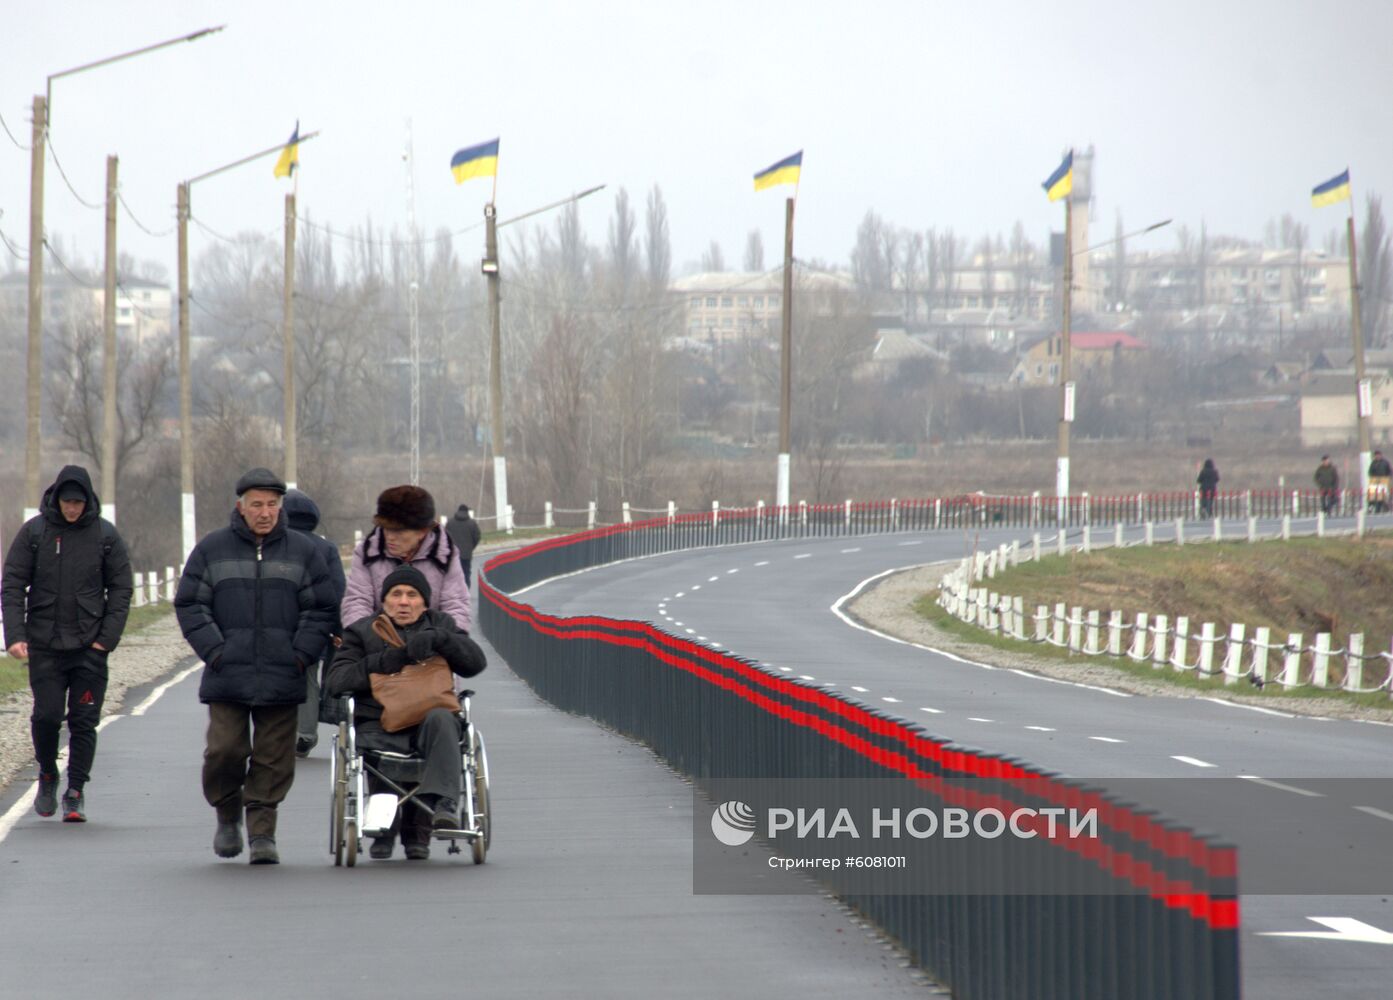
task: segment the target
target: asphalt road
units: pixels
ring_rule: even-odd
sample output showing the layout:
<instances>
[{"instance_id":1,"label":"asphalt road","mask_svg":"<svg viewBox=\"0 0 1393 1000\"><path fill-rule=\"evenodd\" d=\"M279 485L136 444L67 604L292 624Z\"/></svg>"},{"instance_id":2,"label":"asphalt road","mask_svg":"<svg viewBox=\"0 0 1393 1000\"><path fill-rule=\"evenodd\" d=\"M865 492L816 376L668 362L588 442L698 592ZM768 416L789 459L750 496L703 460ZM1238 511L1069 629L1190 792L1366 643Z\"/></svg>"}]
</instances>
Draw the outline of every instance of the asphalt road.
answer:
<instances>
[{"instance_id":1,"label":"asphalt road","mask_svg":"<svg viewBox=\"0 0 1393 1000\"><path fill-rule=\"evenodd\" d=\"M196 674L173 686L140 717L119 716L103 730L87 799L89 823L65 824L23 811L0 842L0 998L71 997L379 998L385 995L519 997L902 997L934 995L900 956L828 897L693 895L691 787L639 746L541 702L489 650L491 666L476 682L475 717L490 746L495 832L487 865L445 855L441 844L425 863L361 859L356 869L334 868L327 849L329 805L327 739L303 762L279 819L280 866L251 868L244 859L218 860L211 851L214 815L201 798L199 774L206 714L196 697ZM0 818L21 801L32 786L18 780L0 796Z\"/></svg>"},{"instance_id":2,"label":"asphalt road","mask_svg":"<svg viewBox=\"0 0 1393 1000\"><path fill-rule=\"evenodd\" d=\"M932 533L791 541L676 553L606 567L536 586L523 598L551 614L587 613L652 621L679 635L719 646L908 719L956 742L1009 754L1100 785L1239 844L1244 931L1242 943L1245 995L1260 998L1386 997L1393 968L1393 871L1385 845L1393 841L1393 728L1372 724L1286 716L1195 697L1147 697L1053 681L887 640L849 624L830 609L857 584L888 569L962 557L972 542L961 534ZM983 533L983 548L1011 539L1012 531ZM1271 937L1282 933L1313 933L1327 937Z\"/></svg>"}]
</instances>

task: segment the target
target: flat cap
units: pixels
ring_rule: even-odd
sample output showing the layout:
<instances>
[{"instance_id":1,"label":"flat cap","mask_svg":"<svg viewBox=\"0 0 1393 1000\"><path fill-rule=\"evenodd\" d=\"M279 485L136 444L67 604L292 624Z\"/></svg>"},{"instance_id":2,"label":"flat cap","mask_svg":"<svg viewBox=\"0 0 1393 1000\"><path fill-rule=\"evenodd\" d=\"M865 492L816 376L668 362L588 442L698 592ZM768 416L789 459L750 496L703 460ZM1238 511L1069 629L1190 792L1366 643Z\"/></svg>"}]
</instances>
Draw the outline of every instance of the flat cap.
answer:
<instances>
[{"instance_id":1,"label":"flat cap","mask_svg":"<svg viewBox=\"0 0 1393 1000\"><path fill-rule=\"evenodd\" d=\"M256 467L247 471L238 481L235 488L236 495L240 497L249 490L256 489L273 492L284 495L287 489L285 482L269 470L263 467Z\"/></svg>"}]
</instances>

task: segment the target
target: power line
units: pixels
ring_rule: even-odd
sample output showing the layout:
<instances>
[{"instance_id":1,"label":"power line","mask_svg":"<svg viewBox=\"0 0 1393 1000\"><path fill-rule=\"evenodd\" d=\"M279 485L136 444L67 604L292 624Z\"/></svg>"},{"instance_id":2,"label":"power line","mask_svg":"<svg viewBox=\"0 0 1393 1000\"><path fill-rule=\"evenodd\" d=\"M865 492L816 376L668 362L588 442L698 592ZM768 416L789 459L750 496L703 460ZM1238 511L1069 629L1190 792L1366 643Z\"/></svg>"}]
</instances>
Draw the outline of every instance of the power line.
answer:
<instances>
[{"instance_id":1,"label":"power line","mask_svg":"<svg viewBox=\"0 0 1393 1000\"><path fill-rule=\"evenodd\" d=\"M229 237L213 229L191 214L190 218L201 230L217 239L230 244L237 244L243 241L241 237ZM249 233L268 239L274 239L277 234L273 231L259 231L253 230Z\"/></svg>"},{"instance_id":2,"label":"power line","mask_svg":"<svg viewBox=\"0 0 1393 1000\"><path fill-rule=\"evenodd\" d=\"M21 144L11 131L2 114L0 114L0 126L13 144L22 151L30 151L32 147Z\"/></svg>"},{"instance_id":3,"label":"power line","mask_svg":"<svg viewBox=\"0 0 1393 1000\"><path fill-rule=\"evenodd\" d=\"M297 215L296 220L309 228L323 232L335 238L366 245L371 245L384 248L389 247L413 247L451 241L456 237L483 227L482 221L458 230L432 237L425 237L414 239L374 239L351 233L343 232L315 222L304 216Z\"/></svg>"},{"instance_id":4,"label":"power line","mask_svg":"<svg viewBox=\"0 0 1393 1000\"><path fill-rule=\"evenodd\" d=\"M21 261L28 261L28 254L21 253L1 229L0 232L0 243L2 241L12 256Z\"/></svg>"},{"instance_id":5,"label":"power line","mask_svg":"<svg viewBox=\"0 0 1393 1000\"><path fill-rule=\"evenodd\" d=\"M138 218L124 198L125 197L118 188L117 199L135 225L148 235L157 238L163 238L173 234L177 229L177 223L166 230L157 232L150 229Z\"/></svg>"},{"instance_id":6,"label":"power line","mask_svg":"<svg viewBox=\"0 0 1393 1000\"><path fill-rule=\"evenodd\" d=\"M58 157L50 135L48 138L47 147L48 152L73 197L82 205L90 209L99 210L103 208L103 204L90 202L82 197L76 190L65 171Z\"/></svg>"}]
</instances>

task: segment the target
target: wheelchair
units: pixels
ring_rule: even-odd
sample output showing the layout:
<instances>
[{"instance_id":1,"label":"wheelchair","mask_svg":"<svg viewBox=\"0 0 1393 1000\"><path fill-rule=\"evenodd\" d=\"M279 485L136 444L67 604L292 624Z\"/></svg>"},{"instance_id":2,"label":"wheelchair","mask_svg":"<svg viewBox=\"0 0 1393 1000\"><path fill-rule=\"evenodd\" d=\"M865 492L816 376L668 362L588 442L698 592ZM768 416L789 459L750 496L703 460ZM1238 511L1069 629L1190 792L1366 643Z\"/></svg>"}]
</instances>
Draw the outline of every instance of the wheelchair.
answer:
<instances>
[{"instance_id":1,"label":"wheelchair","mask_svg":"<svg viewBox=\"0 0 1393 1000\"><path fill-rule=\"evenodd\" d=\"M339 700L338 727L331 743L331 811L329 845L335 866L355 866L363 838L386 835L404 806L415 801L415 790L425 764L419 756L357 747L353 697L347 696ZM459 829L433 829L432 840L449 840L448 854L463 853L458 841L467 841L475 864L484 864L491 841L491 824L487 754L482 736L470 718L471 690L459 691L461 732L461 823ZM368 795L367 778L373 776L384 790Z\"/></svg>"}]
</instances>

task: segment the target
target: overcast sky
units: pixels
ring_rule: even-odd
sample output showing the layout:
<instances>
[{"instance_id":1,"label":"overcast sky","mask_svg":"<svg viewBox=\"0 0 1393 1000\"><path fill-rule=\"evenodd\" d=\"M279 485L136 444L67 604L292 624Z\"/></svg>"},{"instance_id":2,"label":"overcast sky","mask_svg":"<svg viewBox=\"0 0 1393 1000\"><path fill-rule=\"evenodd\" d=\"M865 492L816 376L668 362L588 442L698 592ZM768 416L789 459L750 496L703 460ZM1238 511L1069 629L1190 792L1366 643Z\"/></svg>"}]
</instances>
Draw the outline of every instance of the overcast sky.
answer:
<instances>
[{"instance_id":1,"label":"overcast sky","mask_svg":"<svg viewBox=\"0 0 1393 1000\"><path fill-rule=\"evenodd\" d=\"M106 154L120 155L123 196L149 229L171 227L176 183L286 139L295 122L324 134L301 148L300 209L331 225L407 226L405 136L412 121L417 222L426 234L476 223L490 190L484 179L455 186L448 161L458 147L501 136L498 205L505 218L601 182L610 188L586 201L582 217L592 242L602 242L614 191L624 186L638 205L656 183L668 202L675 266L695 261L712 239L738 268L747 232L761 230L769 266L777 262L786 187L754 194L751 174L801 148L805 150L796 239L798 256L844 262L868 208L898 226L1007 236L1018 219L1037 243L1062 217L1039 188L1068 146L1096 146L1096 218L1108 237L1119 209L1130 229L1167 217L1215 233L1261 238L1266 221L1287 212L1309 224L1315 244L1343 221L1343 207L1310 208L1309 188L1349 165L1356 195L1393 192L1393 132L1385 105L1393 86L1393 2L1366 0L1297 3L1289 0L1081 0L1065 5L1031 2L642 2L412 2L65 0L11 4L0 37L0 117L27 146L31 103L49 74L196 29L226 23L218 35L54 82L52 145L80 195L96 203L102 196ZM193 215L216 232L259 230L279 236L288 182L274 179L269 158L193 187ZM47 228L94 263L102 245L102 212L81 207L50 162L47 174ZM29 156L0 134L0 231L23 250L28 240ZM175 270L175 238L146 236L122 213L121 248ZM462 257L478 256L483 238L478 230L456 240ZM194 255L213 237L193 229ZM1173 230L1148 238L1167 249Z\"/></svg>"}]
</instances>

